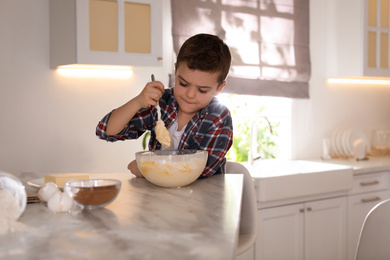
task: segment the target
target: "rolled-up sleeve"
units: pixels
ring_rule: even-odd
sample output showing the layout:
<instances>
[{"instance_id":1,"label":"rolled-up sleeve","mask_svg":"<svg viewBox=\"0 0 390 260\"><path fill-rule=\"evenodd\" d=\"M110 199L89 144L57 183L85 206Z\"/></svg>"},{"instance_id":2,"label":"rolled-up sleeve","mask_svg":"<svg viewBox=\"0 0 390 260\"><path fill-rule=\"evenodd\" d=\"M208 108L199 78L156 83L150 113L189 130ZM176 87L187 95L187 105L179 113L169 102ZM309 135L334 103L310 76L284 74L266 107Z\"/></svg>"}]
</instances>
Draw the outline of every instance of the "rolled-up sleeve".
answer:
<instances>
[{"instance_id":1,"label":"rolled-up sleeve","mask_svg":"<svg viewBox=\"0 0 390 260\"><path fill-rule=\"evenodd\" d=\"M124 128L122 131L115 135L106 135L107 125L110 117L113 111L109 113L100 120L96 128L96 134L100 139L105 140L109 142L123 141L129 139L136 139L140 137L144 132L148 130L153 123L152 119L150 115L150 111L147 109L142 109L134 116ZM150 122L150 125L145 122Z\"/></svg>"}]
</instances>

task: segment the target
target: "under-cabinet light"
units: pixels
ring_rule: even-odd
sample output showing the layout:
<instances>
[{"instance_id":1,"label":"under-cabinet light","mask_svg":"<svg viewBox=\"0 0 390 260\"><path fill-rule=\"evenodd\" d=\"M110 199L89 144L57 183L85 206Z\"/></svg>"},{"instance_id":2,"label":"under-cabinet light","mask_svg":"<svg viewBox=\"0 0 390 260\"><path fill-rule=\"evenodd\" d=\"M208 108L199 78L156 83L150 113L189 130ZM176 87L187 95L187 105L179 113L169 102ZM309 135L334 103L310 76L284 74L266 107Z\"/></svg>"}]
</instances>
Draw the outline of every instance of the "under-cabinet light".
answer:
<instances>
[{"instance_id":1,"label":"under-cabinet light","mask_svg":"<svg viewBox=\"0 0 390 260\"><path fill-rule=\"evenodd\" d=\"M390 79L384 79L378 78L374 79L366 78L330 78L326 81L330 84L358 84L377 85L390 85Z\"/></svg>"},{"instance_id":2,"label":"under-cabinet light","mask_svg":"<svg viewBox=\"0 0 390 260\"><path fill-rule=\"evenodd\" d=\"M116 66L94 65L65 65L57 68L57 73L63 76L72 77L79 77L86 78L84 77L93 78L108 78L127 79L131 77L133 72L131 67L125 66Z\"/></svg>"}]
</instances>

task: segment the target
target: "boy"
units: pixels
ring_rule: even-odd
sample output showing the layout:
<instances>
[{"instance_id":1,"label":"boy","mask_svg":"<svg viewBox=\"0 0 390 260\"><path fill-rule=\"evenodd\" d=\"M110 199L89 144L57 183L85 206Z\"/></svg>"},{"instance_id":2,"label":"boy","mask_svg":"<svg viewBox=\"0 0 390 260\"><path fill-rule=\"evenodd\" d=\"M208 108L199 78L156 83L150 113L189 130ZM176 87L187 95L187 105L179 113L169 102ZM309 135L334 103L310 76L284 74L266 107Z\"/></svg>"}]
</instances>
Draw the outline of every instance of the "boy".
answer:
<instances>
[{"instance_id":1,"label":"boy","mask_svg":"<svg viewBox=\"0 0 390 260\"><path fill-rule=\"evenodd\" d=\"M187 149L206 150L208 154L207 164L201 176L204 177L225 172L226 154L232 145L233 135L232 120L229 110L214 97L218 95L226 85L226 79L231 63L231 56L228 46L217 36L206 34L198 34L187 39L180 49L175 66L175 84L173 89L164 89L163 83L156 81L149 82L139 95L135 97L122 106L112 111L99 122L96 132L99 138L112 142L118 140L135 139L141 136L145 131L150 130L149 150L170 149L180 150ZM165 149L156 139L155 127L157 122L156 105L158 101L161 108L161 118L171 135L171 147ZM127 167L136 177L143 177L134 160Z\"/></svg>"}]
</instances>

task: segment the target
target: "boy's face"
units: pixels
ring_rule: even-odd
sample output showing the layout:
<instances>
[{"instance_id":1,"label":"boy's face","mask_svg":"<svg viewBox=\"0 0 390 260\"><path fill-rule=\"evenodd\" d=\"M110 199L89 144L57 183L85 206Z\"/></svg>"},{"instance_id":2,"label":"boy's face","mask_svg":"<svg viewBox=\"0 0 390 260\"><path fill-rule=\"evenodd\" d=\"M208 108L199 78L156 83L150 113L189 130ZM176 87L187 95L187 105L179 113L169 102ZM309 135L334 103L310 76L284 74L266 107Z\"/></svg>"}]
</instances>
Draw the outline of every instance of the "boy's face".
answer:
<instances>
[{"instance_id":1,"label":"boy's face","mask_svg":"<svg viewBox=\"0 0 390 260\"><path fill-rule=\"evenodd\" d=\"M218 74L197 70L193 70L189 68L186 63L182 63L176 68L175 77L174 96L178 103L181 111L182 112L193 115L197 113L201 109L205 107L210 103L214 96L218 95L222 90L226 83L226 82L219 86L218 81Z\"/></svg>"}]
</instances>

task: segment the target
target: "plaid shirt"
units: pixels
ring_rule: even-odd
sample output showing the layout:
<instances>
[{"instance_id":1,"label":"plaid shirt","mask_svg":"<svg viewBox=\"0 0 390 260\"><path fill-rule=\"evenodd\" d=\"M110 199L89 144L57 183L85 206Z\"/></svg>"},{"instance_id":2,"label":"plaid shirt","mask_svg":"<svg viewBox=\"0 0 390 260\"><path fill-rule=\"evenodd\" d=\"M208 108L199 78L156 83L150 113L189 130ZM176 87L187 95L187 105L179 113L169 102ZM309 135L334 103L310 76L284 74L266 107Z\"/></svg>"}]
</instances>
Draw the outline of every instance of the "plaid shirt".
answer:
<instances>
[{"instance_id":1,"label":"plaid shirt","mask_svg":"<svg viewBox=\"0 0 390 260\"><path fill-rule=\"evenodd\" d=\"M209 103L209 105L199 111L188 123L178 146L178 150L187 149L206 150L208 153L208 159L206 167L201 176L206 177L211 175L225 172L225 168L226 160L225 156L232 144L233 140L233 132L232 119L229 110L215 98ZM129 139L137 139L146 131L150 130L151 132L149 143L149 150L157 150L161 149L161 144L157 141L155 131L155 126L157 122L157 111L154 106L148 106L150 107L139 110L122 131L116 135L112 136L106 135L106 131L107 123L112 111L103 118L96 127L96 135L101 139L112 142ZM173 89L166 89L162 97L159 102L161 109L161 118L164 123L167 128L177 119L178 105L173 95Z\"/></svg>"}]
</instances>

